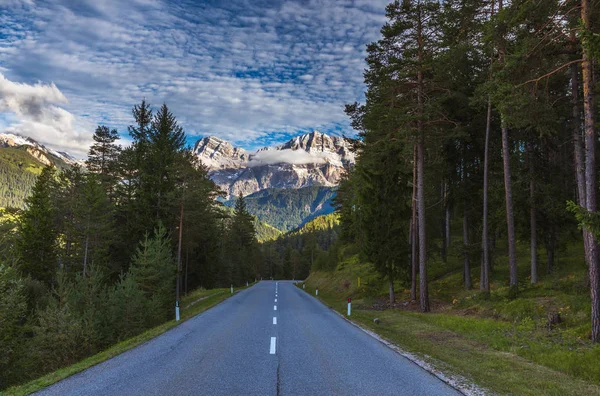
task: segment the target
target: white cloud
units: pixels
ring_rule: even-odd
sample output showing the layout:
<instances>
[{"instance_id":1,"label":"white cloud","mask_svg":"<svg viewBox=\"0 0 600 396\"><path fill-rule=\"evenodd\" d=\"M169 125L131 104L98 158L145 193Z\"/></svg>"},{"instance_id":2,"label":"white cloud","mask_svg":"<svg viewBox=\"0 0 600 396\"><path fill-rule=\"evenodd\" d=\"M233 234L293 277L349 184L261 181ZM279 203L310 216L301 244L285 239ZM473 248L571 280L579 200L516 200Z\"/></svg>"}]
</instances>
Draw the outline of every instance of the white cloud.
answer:
<instances>
[{"instance_id":1,"label":"white cloud","mask_svg":"<svg viewBox=\"0 0 600 396\"><path fill-rule=\"evenodd\" d=\"M316 153L309 153L303 150L293 150L289 149L279 150L270 149L268 150L260 151L253 155L248 165L250 167L273 164L284 163L297 165L312 164L320 164L326 161L324 156Z\"/></svg>"},{"instance_id":2,"label":"white cloud","mask_svg":"<svg viewBox=\"0 0 600 396\"><path fill-rule=\"evenodd\" d=\"M70 100L61 107L75 116L75 125L86 120L88 133L99 123L118 128L122 134L132 121L130 108L144 98L157 107L166 101L189 135L215 135L243 145L254 145L256 139L279 140L296 131L318 129L327 132L341 126L345 134L353 134L342 105L362 99L365 45L378 38L388 0L288 0L256 1L236 0L216 2L149 0L126 1L118 0L55 0L51 2L36 2L35 7L15 6L0 14L0 70L12 81L53 81Z\"/></svg>"},{"instance_id":3,"label":"white cloud","mask_svg":"<svg viewBox=\"0 0 600 396\"><path fill-rule=\"evenodd\" d=\"M90 133L75 129L75 116L60 106L67 103L67 99L59 89L53 84L43 84L39 82L33 85L13 82L7 79L0 72L0 112L11 113L17 121L7 127L5 131L31 137L41 143L60 150L69 150L75 155L82 156L86 153L92 140Z\"/></svg>"}]
</instances>

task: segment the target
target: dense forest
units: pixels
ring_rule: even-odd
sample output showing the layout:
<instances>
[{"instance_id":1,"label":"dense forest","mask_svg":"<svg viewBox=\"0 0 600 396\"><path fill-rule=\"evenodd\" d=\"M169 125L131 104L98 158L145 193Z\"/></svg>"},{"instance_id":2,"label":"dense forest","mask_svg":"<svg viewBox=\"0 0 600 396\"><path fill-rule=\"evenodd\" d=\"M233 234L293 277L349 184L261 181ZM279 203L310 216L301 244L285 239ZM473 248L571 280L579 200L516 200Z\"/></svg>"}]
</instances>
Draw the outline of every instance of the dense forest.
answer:
<instances>
[{"instance_id":1,"label":"dense forest","mask_svg":"<svg viewBox=\"0 0 600 396\"><path fill-rule=\"evenodd\" d=\"M261 243L260 247L262 254L262 268L261 273L270 278L277 279L285 279L302 280L306 278L312 269L320 269L329 268L336 265L337 261L338 238L340 232L338 214L329 214L315 218L301 227L283 234L277 239Z\"/></svg>"},{"instance_id":2,"label":"dense forest","mask_svg":"<svg viewBox=\"0 0 600 396\"><path fill-rule=\"evenodd\" d=\"M474 293L465 298L493 304L493 315L503 316L500 305L509 306L561 270L572 277L576 259L586 271L580 282L550 282L544 293L585 293L585 301L572 308L583 315L587 344L600 343L600 213L597 208L600 26L600 8L595 0L540 1L406 0L390 3L380 39L367 47L364 103L346 104L346 112L359 136L350 140L358 157L337 188L313 187L297 191L265 191L222 204L223 195L185 145L185 133L166 104L154 110L144 101L132 108L133 121L128 130L132 145L122 148L117 131L98 125L85 167L43 167L21 184L16 174L20 152L12 150L0 163L5 203L0 219L0 389L23 382L79 360L173 318L176 303L189 291L199 288L240 286L257 279L304 279L312 272L342 273L349 257L385 281L390 307L403 290L423 314L432 311L429 285L451 272L450 262L459 259L460 288ZM376 281L361 285L344 278L341 293L360 290L379 298ZM559 261L559 257L576 248L580 255L572 261ZM332 196L337 213L311 218L310 212L328 213ZM256 221L255 214L286 233ZM576 348L581 345L581 333L574 329ZM455 295L447 295L454 305L461 303ZM526 261L526 274L517 264ZM24 208L16 203L26 195Z\"/></svg>"},{"instance_id":3,"label":"dense forest","mask_svg":"<svg viewBox=\"0 0 600 396\"><path fill-rule=\"evenodd\" d=\"M0 149L0 208L5 207L11 207L22 208L26 197L29 196L37 178L44 166L27 153L25 148L4 147Z\"/></svg>"},{"instance_id":4,"label":"dense forest","mask_svg":"<svg viewBox=\"0 0 600 396\"><path fill-rule=\"evenodd\" d=\"M389 302L395 301L394 281L401 280L424 313L430 311L428 268L434 260L446 261L449 254L457 252L463 263L463 284L465 289L479 288L483 297L491 291L490 277L498 263L507 262L509 301L556 270L556 257L568 244L581 243L588 269L585 284L590 292L591 341L600 342L600 282L598 250L597 180L598 58L600 38L600 9L591 1L449 1L397 1L387 6L388 21L381 31L382 39L367 46L366 102L347 105L346 110L360 136L353 144L359 155L357 163L342 182L337 195L343 241L356 245L378 273L389 281ZM527 240L530 269L525 277L517 269L517 242ZM453 223L460 222L460 232L453 236ZM461 246L449 244L458 238ZM506 245L507 256L500 255Z\"/></svg>"},{"instance_id":5,"label":"dense forest","mask_svg":"<svg viewBox=\"0 0 600 396\"><path fill-rule=\"evenodd\" d=\"M287 232L302 226L313 218L333 212L332 201L336 194L334 188L321 186L313 186L297 189L265 189L249 195L245 197L247 207L249 212L268 224L282 231ZM231 206L235 205L235 200L226 201L226 205Z\"/></svg>"},{"instance_id":6,"label":"dense forest","mask_svg":"<svg viewBox=\"0 0 600 396\"><path fill-rule=\"evenodd\" d=\"M61 170L51 166L42 168L22 209L4 208L0 220L0 348L0 387L4 388L67 365L175 317L175 303L191 289L240 286L261 276L261 254L256 237L255 218L248 213L243 198L238 199L232 212L216 200L221 193L185 146L185 134L166 104L154 112L145 101L133 108L134 124L128 128L133 144L126 148L120 147L118 131L100 125L96 130L85 168L75 166Z\"/></svg>"}]
</instances>

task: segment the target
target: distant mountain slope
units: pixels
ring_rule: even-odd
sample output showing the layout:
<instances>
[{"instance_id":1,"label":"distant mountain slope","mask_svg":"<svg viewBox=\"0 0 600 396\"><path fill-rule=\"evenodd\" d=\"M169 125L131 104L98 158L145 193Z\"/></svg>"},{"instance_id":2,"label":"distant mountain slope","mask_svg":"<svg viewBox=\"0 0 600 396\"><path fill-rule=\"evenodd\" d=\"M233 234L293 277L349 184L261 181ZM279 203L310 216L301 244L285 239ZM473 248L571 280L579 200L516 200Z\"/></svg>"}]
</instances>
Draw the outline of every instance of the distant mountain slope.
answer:
<instances>
[{"instance_id":1,"label":"distant mountain slope","mask_svg":"<svg viewBox=\"0 0 600 396\"><path fill-rule=\"evenodd\" d=\"M346 166L354 164L355 155L350 149L350 145L343 137L331 136L316 131L295 137L281 146L263 148L254 153L248 153L243 149L234 147L231 143L213 136L206 137L198 141L194 148L195 155L208 168L210 177L232 198L241 194L245 196L265 189L278 188L301 188L311 186L337 186Z\"/></svg>"},{"instance_id":2,"label":"distant mountain slope","mask_svg":"<svg viewBox=\"0 0 600 396\"><path fill-rule=\"evenodd\" d=\"M306 234L323 231L332 230L338 231L339 226L340 222L338 213L328 213L330 214L322 215L318 216L301 226L284 234L286 237Z\"/></svg>"},{"instance_id":3,"label":"distant mountain slope","mask_svg":"<svg viewBox=\"0 0 600 396\"><path fill-rule=\"evenodd\" d=\"M255 217L255 224L256 234L258 242L264 242L277 239L282 233L281 231L270 225L266 223L262 222Z\"/></svg>"},{"instance_id":4,"label":"distant mountain slope","mask_svg":"<svg viewBox=\"0 0 600 396\"><path fill-rule=\"evenodd\" d=\"M22 208L26 198L31 192L33 186L44 165L34 158L30 156L24 148L18 148L10 147L8 148L0 148L0 207L13 207Z\"/></svg>"},{"instance_id":5,"label":"distant mountain slope","mask_svg":"<svg viewBox=\"0 0 600 396\"><path fill-rule=\"evenodd\" d=\"M79 162L67 154L58 152L47 148L32 139L12 134L0 134L0 207L12 207L23 208L26 197L30 194L37 177L45 166L50 165L55 166L60 170Z\"/></svg>"},{"instance_id":6,"label":"distant mountain slope","mask_svg":"<svg viewBox=\"0 0 600 396\"><path fill-rule=\"evenodd\" d=\"M300 227L317 216L332 213L334 209L331 200L336 194L335 189L330 187L316 186L297 189L268 189L246 196L246 202L248 211L262 221L267 223L285 232ZM235 198L224 203L229 206L233 206L235 202Z\"/></svg>"},{"instance_id":7,"label":"distant mountain slope","mask_svg":"<svg viewBox=\"0 0 600 396\"><path fill-rule=\"evenodd\" d=\"M254 215L254 224L256 232L256 236L259 243L271 241L276 239L284 233L282 231L260 220ZM234 211L233 207L229 206L223 206L228 216L232 216Z\"/></svg>"}]
</instances>

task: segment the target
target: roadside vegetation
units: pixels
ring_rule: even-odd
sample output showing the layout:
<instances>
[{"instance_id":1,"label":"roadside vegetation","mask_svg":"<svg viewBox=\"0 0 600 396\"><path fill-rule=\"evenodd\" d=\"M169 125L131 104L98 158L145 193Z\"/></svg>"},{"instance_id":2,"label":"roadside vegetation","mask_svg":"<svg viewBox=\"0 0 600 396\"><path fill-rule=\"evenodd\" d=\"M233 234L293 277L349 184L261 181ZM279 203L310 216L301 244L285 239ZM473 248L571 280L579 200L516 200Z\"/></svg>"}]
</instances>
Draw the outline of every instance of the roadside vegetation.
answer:
<instances>
[{"instance_id":1,"label":"roadside vegetation","mask_svg":"<svg viewBox=\"0 0 600 396\"><path fill-rule=\"evenodd\" d=\"M155 111L143 101L132 110L135 123L128 128L133 144L125 149L120 146L118 132L101 125L96 130L85 168L76 165L66 168L49 166L34 170L38 175L25 201L18 208L5 208L0 211L0 374L0 390L66 367L103 351L111 350L110 355L131 344L130 338L147 339L159 329L167 329L175 317L176 305L201 292L187 293L198 288L238 287L261 277L261 254L256 235L255 218L248 213L243 197L237 200L233 211L224 208L216 199L221 193L201 165L197 164L186 145L185 134L166 105ZM18 150L5 150L3 158L16 167L22 166ZM192 307L200 309L215 299L200 300Z\"/></svg>"},{"instance_id":2,"label":"roadside vegetation","mask_svg":"<svg viewBox=\"0 0 600 396\"><path fill-rule=\"evenodd\" d=\"M333 267L313 271L306 281L306 291L314 296L317 286L321 300L345 316L348 296L352 298L352 314L350 319L377 333L406 351L416 354L443 372L460 375L489 390L502 394L600 394L600 346L592 344L589 337L589 320L590 304L585 285L586 266L581 253L581 246L573 244L560 254L556 270L533 286L524 282L518 300L509 296L506 258L498 259L491 277L493 291L487 296L476 290L464 290L460 257L449 255L447 264L438 259L432 262L430 269L434 277L430 283L431 313L420 313L418 303L411 299L408 284L396 281L397 299L392 305L387 298L389 284L373 270L373 266L362 260L355 247L349 246L340 249L339 262ZM525 279L529 267L527 260L519 260L519 270ZM525 252L527 247L519 245L519 252Z\"/></svg>"},{"instance_id":3,"label":"roadside vegetation","mask_svg":"<svg viewBox=\"0 0 600 396\"><path fill-rule=\"evenodd\" d=\"M152 328L136 336L127 339L114 345L103 351L77 362L71 365L57 370L37 379L20 386L11 387L3 392L3 394L10 395L27 395L40 390L59 381L120 354L160 335L181 323L174 320L171 320L162 324ZM181 321L184 321L197 315L219 303L231 296L230 289L225 288L221 289L198 289L183 297L181 303ZM242 287L238 289L243 289L246 287Z\"/></svg>"}]
</instances>

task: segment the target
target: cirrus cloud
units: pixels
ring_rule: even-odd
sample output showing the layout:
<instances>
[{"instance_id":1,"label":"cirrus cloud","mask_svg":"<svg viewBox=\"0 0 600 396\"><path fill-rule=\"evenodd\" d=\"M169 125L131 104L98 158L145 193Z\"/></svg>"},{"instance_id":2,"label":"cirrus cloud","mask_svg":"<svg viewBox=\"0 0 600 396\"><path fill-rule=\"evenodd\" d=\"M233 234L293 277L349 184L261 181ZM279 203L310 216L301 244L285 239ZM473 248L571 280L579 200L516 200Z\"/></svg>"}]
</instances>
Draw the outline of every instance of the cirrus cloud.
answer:
<instances>
[{"instance_id":1,"label":"cirrus cloud","mask_svg":"<svg viewBox=\"0 0 600 396\"><path fill-rule=\"evenodd\" d=\"M379 30L385 21L384 10L388 0L234 0L228 1L106 0L100 0L9 1L0 17L0 70L9 80L35 86L37 81L54 82L69 102L60 102L60 108L73 115L72 125L91 134L95 124L105 123L126 133L126 126L132 122L130 108L144 98L156 106L167 102L190 136L215 135L251 149L287 140L290 135L315 129L334 134L353 134L343 110L343 104L362 99L365 45L379 37Z\"/></svg>"},{"instance_id":2,"label":"cirrus cloud","mask_svg":"<svg viewBox=\"0 0 600 396\"><path fill-rule=\"evenodd\" d=\"M15 133L33 138L41 143L69 150L75 154L81 156L86 152L91 142L91 135L83 131L77 131L74 127L74 117L70 112L59 106L67 103L67 99L59 89L53 84L44 84L39 82L33 85L11 82L0 72L0 112L15 114L17 121L6 128L7 132Z\"/></svg>"}]
</instances>

